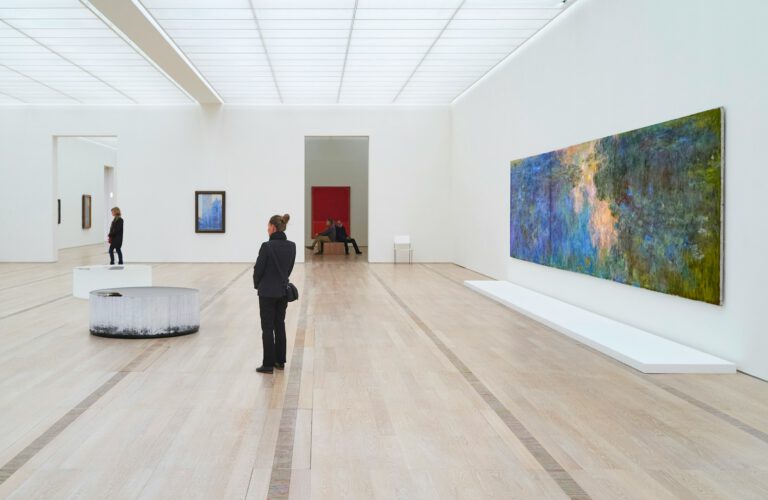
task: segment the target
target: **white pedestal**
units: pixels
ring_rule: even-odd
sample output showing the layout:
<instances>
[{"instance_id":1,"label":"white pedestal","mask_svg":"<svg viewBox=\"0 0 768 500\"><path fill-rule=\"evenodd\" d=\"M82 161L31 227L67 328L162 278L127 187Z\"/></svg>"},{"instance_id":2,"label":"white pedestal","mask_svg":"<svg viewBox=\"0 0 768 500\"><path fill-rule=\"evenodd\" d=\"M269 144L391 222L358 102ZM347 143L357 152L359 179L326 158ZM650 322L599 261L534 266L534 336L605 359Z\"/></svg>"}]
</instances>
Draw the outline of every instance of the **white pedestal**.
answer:
<instances>
[{"instance_id":1,"label":"white pedestal","mask_svg":"<svg viewBox=\"0 0 768 500\"><path fill-rule=\"evenodd\" d=\"M128 338L144 338L178 336L196 332L199 328L199 294L197 289L170 287L132 287L128 288L113 288L92 291L89 295L90 323L90 332L94 335L105 337Z\"/></svg>"},{"instance_id":2,"label":"white pedestal","mask_svg":"<svg viewBox=\"0 0 768 500\"><path fill-rule=\"evenodd\" d=\"M73 268L73 295L78 298L87 299L91 291L101 289L117 287L129 287L152 286L152 268L148 265L128 265L124 266L114 265L100 265L96 266L86 266Z\"/></svg>"},{"instance_id":3,"label":"white pedestal","mask_svg":"<svg viewBox=\"0 0 768 500\"><path fill-rule=\"evenodd\" d=\"M610 319L517 285L504 281L465 281L466 286L546 325L561 333L566 335L644 373L735 373L736 368L733 363L614 320Z\"/></svg>"}]
</instances>

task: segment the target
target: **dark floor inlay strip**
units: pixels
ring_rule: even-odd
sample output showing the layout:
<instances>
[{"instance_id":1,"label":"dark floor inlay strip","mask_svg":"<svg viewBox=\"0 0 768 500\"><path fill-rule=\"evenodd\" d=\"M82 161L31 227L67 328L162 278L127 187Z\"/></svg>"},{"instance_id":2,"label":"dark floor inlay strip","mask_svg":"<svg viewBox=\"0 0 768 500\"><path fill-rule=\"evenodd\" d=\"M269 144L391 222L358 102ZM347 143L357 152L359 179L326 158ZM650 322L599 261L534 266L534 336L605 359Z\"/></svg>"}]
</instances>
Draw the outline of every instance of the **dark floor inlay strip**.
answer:
<instances>
[{"instance_id":1,"label":"dark floor inlay strip","mask_svg":"<svg viewBox=\"0 0 768 500\"><path fill-rule=\"evenodd\" d=\"M592 348L573 339L563 336L563 339L577 346L588 350L595 353L614 365L650 383L725 422L754 437L768 444L768 433L754 427L725 412L698 399L684 392L658 380L653 375L643 373L608 356ZM429 266L423 265L424 268L438 275L455 284L464 287L462 283L443 273ZM498 302L478 294L477 295L498 305Z\"/></svg>"},{"instance_id":2,"label":"dark floor inlay strip","mask_svg":"<svg viewBox=\"0 0 768 500\"><path fill-rule=\"evenodd\" d=\"M56 421L49 428L0 468L0 486L8 479L67 428L81 415L97 402L100 398L116 385L131 372L133 368L143 361L160 346L159 342L146 348L121 369Z\"/></svg>"},{"instance_id":3,"label":"dark floor inlay strip","mask_svg":"<svg viewBox=\"0 0 768 500\"><path fill-rule=\"evenodd\" d=\"M55 438L105 394L130 373L136 370L139 365L151 354L160 348L167 346L167 339L158 339L150 342L147 347L110 378L64 415L8 462L0 468L0 485L2 484ZM250 269L250 265L219 290L201 306L201 310L207 307ZM72 296L68 295L54 300L48 303Z\"/></svg>"},{"instance_id":4,"label":"dark floor inlay strip","mask_svg":"<svg viewBox=\"0 0 768 500\"><path fill-rule=\"evenodd\" d=\"M430 266L425 264L421 264L421 267L435 274L436 274L453 283L459 285L463 287L464 286L463 281L459 280L458 278L454 278Z\"/></svg>"},{"instance_id":5,"label":"dark floor inlay strip","mask_svg":"<svg viewBox=\"0 0 768 500\"><path fill-rule=\"evenodd\" d=\"M245 269L239 273L223 287L206 300L201 306L201 311L205 309L213 303L217 299L221 296L239 279L245 274L254 268L250 265Z\"/></svg>"},{"instance_id":6,"label":"dark floor inlay strip","mask_svg":"<svg viewBox=\"0 0 768 500\"><path fill-rule=\"evenodd\" d=\"M748 424L686 393L659 381L655 380L651 376L642 374L649 381L667 392L716 417L768 444L768 433L751 426Z\"/></svg>"},{"instance_id":7,"label":"dark floor inlay strip","mask_svg":"<svg viewBox=\"0 0 768 500\"><path fill-rule=\"evenodd\" d=\"M68 271L63 273L53 275L46 277L24 282L18 284L5 287L0 289L0 291L8 290L13 288L17 288L53 279L63 276L70 275L73 271Z\"/></svg>"},{"instance_id":8,"label":"dark floor inlay strip","mask_svg":"<svg viewBox=\"0 0 768 500\"><path fill-rule=\"evenodd\" d=\"M309 307L309 301L306 293L302 296L299 317L296 327L296 337L294 341L283 403L283 410L280 420L280 428L277 434L277 443L275 447L275 457L272 463L272 474L269 479L269 489L266 497L271 500L283 500L288 498L291 487L291 475L293 464L293 449L296 436L296 421L299 411L299 395L301 391L301 371L304 364L304 341L306 337L307 325L307 311ZM304 290L308 289L305 282Z\"/></svg>"},{"instance_id":9,"label":"dark floor inlay strip","mask_svg":"<svg viewBox=\"0 0 768 500\"><path fill-rule=\"evenodd\" d=\"M478 394L513 433L567 496L572 499L585 500L591 498L573 478L514 415L492 392L434 332L375 272L371 271L373 275L392 298L404 311L455 367Z\"/></svg>"},{"instance_id":10,"label":"dark floor inlay strip","mask_svg":"<svg viewBox=\"0 0 768 500\"><path fill-rule=\"evenodd\" d=\"M305 339L307 323L308 297L306 291L301 300L296 332L287 381L281 418L273 462L267 498L271 500L283 500L289 498L296 427L301 386L301 380ZM304 289L307 290L306 279Z\"/></svg>"},{"instance_id":11,"label":"dark floor inlay strip","mask_svg":"<svg viewBox=\"0 0 768 500\"><path fill-rule=\"evenodd\" d=\"M73 296L71 294L67 294L36 305L10 313L4 316L0 317L0 321L32 310L40 307L54 303Z\"/></svg>"}]
</instances>

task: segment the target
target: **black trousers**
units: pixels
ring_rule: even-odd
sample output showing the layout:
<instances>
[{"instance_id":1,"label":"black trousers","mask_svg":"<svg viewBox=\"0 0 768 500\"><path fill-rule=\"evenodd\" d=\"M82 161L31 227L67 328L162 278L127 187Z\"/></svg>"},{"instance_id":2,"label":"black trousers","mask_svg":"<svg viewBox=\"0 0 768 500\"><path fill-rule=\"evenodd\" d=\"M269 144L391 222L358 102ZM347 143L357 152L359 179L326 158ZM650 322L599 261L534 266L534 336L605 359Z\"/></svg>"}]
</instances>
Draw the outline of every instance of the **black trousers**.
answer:
<instances>
[{"instance_id":1,"label":"black trousers","mask_svg":"<svg viewBox=\"0 0 768 500\"><path fill-rule=\"evenodd\" d=\"M284 297L259 297L259 304L262 333L263 353L263 359L262 366L269 367L274 367L276 362L281 363L286 363L286 339L285 318L287 306L287 299Z\"/></svg>"},{"instance_id":2,"label":"black trousers","mask_svg":"<svg viewBox=\"0 0 768 500\"><path fill-rule=\"evenodd\" d=\"M344 240L345 252L347 255L349 252L349 248L347 244L352 243L356 253L360 255L361 252L355 239L353 238L346 238L348 239Z\"/></svg>"},{"instance_id":3,"label":"black trousers","mask_svg":"<svg viewBox=\"0 0 768 500\"><path fill-rule=\"evenodd\" d=\"M114 253L112 252L116 251L118 256L118 262L121 266L123 263L123 258L121 250L121 246L118 246L110 245L109 250L110 260L110 264L114 264Z\"/></svg>"}]
</instances>

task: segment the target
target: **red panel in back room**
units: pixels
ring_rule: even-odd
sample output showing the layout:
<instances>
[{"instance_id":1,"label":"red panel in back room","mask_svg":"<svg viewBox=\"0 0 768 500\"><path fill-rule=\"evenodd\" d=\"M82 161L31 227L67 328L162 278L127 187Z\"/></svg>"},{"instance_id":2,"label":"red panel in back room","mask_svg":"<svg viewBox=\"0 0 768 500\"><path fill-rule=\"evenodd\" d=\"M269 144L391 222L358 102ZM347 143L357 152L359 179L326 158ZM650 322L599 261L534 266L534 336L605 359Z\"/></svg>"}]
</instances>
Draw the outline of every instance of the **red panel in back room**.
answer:
<instances>
[{"instance_id":1,"label":"red panel in back room","mask_svg":"<svg viewBox=\"0 0 768 500\"><path fill-rule=\"evenodd\" d=\"M347 230L347 233L351 234L350 197L350 186L312 186L311 191L311 204L312 210L311 214L312 236L325 229L325 220L331 217L334 221L341 220Z\"/></svg>"}]
</instances>

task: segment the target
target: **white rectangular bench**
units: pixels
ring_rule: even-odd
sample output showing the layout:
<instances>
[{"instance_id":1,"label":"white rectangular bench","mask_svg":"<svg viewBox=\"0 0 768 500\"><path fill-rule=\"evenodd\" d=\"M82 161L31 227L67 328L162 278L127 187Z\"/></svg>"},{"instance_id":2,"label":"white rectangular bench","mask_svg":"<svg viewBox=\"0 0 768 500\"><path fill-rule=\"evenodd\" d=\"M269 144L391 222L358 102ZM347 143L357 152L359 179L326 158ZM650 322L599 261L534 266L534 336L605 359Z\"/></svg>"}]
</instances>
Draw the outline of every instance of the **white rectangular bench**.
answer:
<instances>
[{"instance_id":1,"label":"white rectangular bench","mask_svg":"<svg viewBox=\"0 0 768 500\"><path fill-rule=\"evenodd\" d=\"M466 286L548 326L559 332L644 373L735 373L737 367L730 362L628 325L599 315L523 287L504 281L464 281Z\"/></svg>"}]
</instances>

